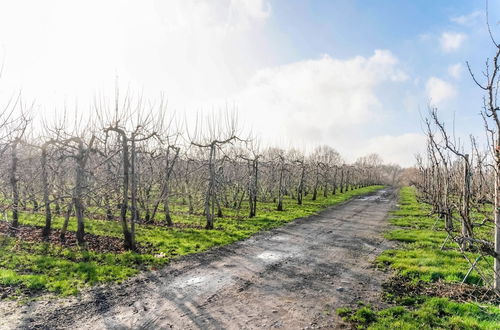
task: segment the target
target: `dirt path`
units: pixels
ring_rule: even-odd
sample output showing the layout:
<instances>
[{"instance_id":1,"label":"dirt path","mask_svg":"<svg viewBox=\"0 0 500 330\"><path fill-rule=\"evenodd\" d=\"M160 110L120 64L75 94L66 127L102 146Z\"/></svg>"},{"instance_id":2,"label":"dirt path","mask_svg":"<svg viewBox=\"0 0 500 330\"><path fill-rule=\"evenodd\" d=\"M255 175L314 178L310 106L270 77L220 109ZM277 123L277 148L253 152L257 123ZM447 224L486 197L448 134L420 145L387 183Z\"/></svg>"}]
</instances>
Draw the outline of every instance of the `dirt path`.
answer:
<instances>
[{"instance_id":1,"label":"dirt path","mask_svg":"<svg viewBox=\"0 0 500 330\"><path fill-rule=\"evenodd\" d=\"M308 328L336 328L338 320L334 312L337 307L354 304L358 301L375 301L385 275L371 268L371 260L389 244L382 237L381 233L385 228L388 211L396 204L396 193L392 188L386 188L378 192L355 198L343 204L324 211L318 215L298 220L278 229L256 235L249 239L203 253L186 257L169 265L160 271L145 273L120 285L94 288L77 298L32 303L21 307L0 303L0 318L6 328L35 329L240 329L269 328L297 329Z\"/></svg>"}]
</instances>

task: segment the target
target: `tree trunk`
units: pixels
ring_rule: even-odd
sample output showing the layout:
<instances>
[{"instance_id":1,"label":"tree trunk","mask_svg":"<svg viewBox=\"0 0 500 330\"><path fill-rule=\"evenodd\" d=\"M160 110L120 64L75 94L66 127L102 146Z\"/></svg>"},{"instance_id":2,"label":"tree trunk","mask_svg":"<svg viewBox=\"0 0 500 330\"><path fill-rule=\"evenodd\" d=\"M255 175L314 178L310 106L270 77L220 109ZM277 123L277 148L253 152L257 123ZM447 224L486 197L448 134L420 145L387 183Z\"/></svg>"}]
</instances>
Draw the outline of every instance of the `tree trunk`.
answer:
<instances>
[{"instance_id":1,"label":"tree trunk","mask_svg":"<svg viewBox=\"0 0 500 330\"><path fill-rule=\"evenodd\" d=\"M317 200L317 196L319 181L319 168L317 165L316 167L315 183L314 185L312 199L313 201Z\"/></svg>"},{"instance_id":2,"label":"tree trunk","mask_svg":"<svg viewBox=\"0 0 500 330\"><path fill-rule=\"evenodd\" d=\"M215 166L214 162L215 154L215 146L213 143L210 147L209 164L209 179L207 191L205 199L205 208L206 224L205 229L214 229L214 212L213 214L215 187Z\"/></svg>"},{"instance_id":3,"label":"tree trunk","mask_svg":"<svg viewBox=\"0 0 500 330\"><path fill-rule=\"evenodd\" d=\"M174 225L171 217L169 205L169 199L168 197L169 193L169 189L170 188L166 187L164 201L165 223L166 221L167 226L172 227Z\"/></svg>"},{"instance_id":4,"label":"tree trunk","mask_svg":"<svg viewBox=\"0 0 500 330\"><path fill-rule=\"evenodd\" d=\"M106 193L105 199L106 217L107 220L110 221L114 220L114 217L110 201L109 195Z\"/></svg>"},{"instance_id":5,"label":"tree trunk","mask_svg":"<svg viewBox=\"0 0 500 330\"><path fill-rule=\"evenodd\" d=\"M55 214L59 216L61 213L61 209L59 201L59 197L53 195L55 207Z\"/></svg>"},{"instance_id":6,"label":"tree trunk","mask_svg":"<svg viewBox=\"0 0 500 330\"><path fill-rule=\"evenodd\" d=\"M65 236L69 222L69 221L71 214L73 205L73 201L72 200L68 203L63 224L60 234L60 238L63 242L65 240Z\"/></svg>"},{"instance_id":7,"label":"tree trunk","mask_svg":"<svg viewBox=\"0 0 500 330\"><path fill-rule=\"evenodd\" d=\"M344 182L345 180L345 190L347 193L350 189L350 171L348 168L346 171L346 176Z\"/></svg>"},{"instance_id":8,"label":"tree trunk","mask_svg":"<svg viewBox=\"0 0 500 330\"><path fill-rule=\"evenodd\" d=\"M193 214L194 212L193 198L190 187L189 175L188 174L189 166L189 162L190 161L186 162L186 170L184 178L185 190L188 198L188 202L189 214Z\"/></svg>"},{"instance_id":9,"label":"tree trunk","mask_svg":"<svg viewBox=\"0 0 500 330\"><path fill-rule=\"evenodd\" d=\"M135 224L137 223L138 219L137 191L138 190L137 183L137 177L135 164L136 162L136 151L135 138L134 135L131 144L131 159L130 166L131 188L131 204L130 239L130 249L136 251L135 234Z\"/></svg>"},{"instance_id":10,"label":"tree trunk","mask_svg":"<svg viewBox=\"0 0 500 330\"><path fill-rule=\"evenodd\" d=\"M223 216L223 212L221 206L221 204L219 198L215 197L215 201L217 206L217 216L218 218L222 218Z\"/></svg>"},{"instance_id":11,"label":"tree trunk","mask_svg":"<svg viewBox=\"0 0 500 330\"><path fill-rule=\"evenodd\" d=\"M469 165L469 155L465 155L464 160L464 172L463 177L464 181L463 185L462 208L462 236L468 238L473 237L473 231L472 226L469 215L470 205L470 188L471 190L470 181L470 177L471 175ZM462 247L464 250L467 246L466 242L462 243Z\"/></svg>"},{"instance_id":12,"label":"tree trunk","mask_svg":"<svg viewBox=\"0 0 500 330\"><path fill-rule=\"evenodd\" d=\"M343 193L344 191L344 172L342 168L340 170L340 185L339 183L340 189L340 193Z\"/></svg>"},{"instance_id":13,"label":"tree trunk","mask_svg":"<svg viewBox=\"0 0 500 330\"><path fill-rule=\"evenodd\" d=\"M76 180L73 197L74 201L75 212L77 219L77 231L76 236L78 244L82 246L85 242L84 235L85 237L84 213L83 196L83 192L85 185L85 158L85 153L82 141L79 141L78 146L77 164L76 175Z\"/></svg>"},{"instance_id":14,"label":"tree trunk","mask_svg":"<svg viewBox=\"0 0 500 330\"><path fill-rule=\"evenodd\" d=\"M328 169L326 169L324 174L324 178L323 197L328 197L328 190L330 175L329 177ZM335 194L335 175L334 178L334 183L333 194Z\"/></svg>"},{"instance_id":15,"label":"tree trunk","mask_svg":"<svg viewBox=\"0 0 500 330\"><path fill-rule=\"evenodd\" d=\"M12 214L13 218L12 223L12 227L16 230L19 224L19 192L18 188L17 167L18 163L17 148L18 141L17 140L12 143L11 159L10 180L12 191Z\"/></svg>"},{"instance_id":16,"label":"tree trunk","mask_svg":"<svg viewBox=\"0 0 500 330\"><path fill-rule=\"evenodd\" d=\"M333 193L331 194L335 195L337 191L337 183L338 169L336 166L335 168L333 182Z\"/></svg>"},{"instance_id":17,"label":"tree trunk","mask_svg":"<svg viewBox=\"0 0 500 330\"><path fill-rule=\"evenodd\" d=\"M494 218L495 222L494 237L494 248L496 255L494 259L494 287L496 290L500 290L500 149L500 136L497 139L497 146L495 152L495 201ZM496 135L500 134L498 131Z\"/></svg>"},{"instance_id":18,"label":"tree trunk","mask_svg":"<svg viewBox=\"0 0 500 330\"><path fill-rule=\"evenodd\" d=\"M301 173L300 180L298 188L297 197L297 203L298 205L302 205L302 202L304 190L304 186L305 170L305 166L303 162L301 164Z\"/></svg>"},{"instance_id":19,"label":"tree trunk","mask_svg":"<svg viewBox=\"0 0 500 330\"><path fill-rule=\"evenodd\" d=\"M122 197L122 202L120 208L120 218L122 226L122 230L124 235L124 248L127 250L134 250L132 234L129 230L127 219L128 203L129 181L129 167L130 169L129 161L129 157L128 140L125 134L121 134L122 146L123 152L122 164L123 168Z\"/></svg>"},{"instance_id":20,"label":"tree trunk","mask_svg":"<svg viewBox=\"0 0 500 330\"><path fill-rule=\"evenodd\" d=\"M171 217L168 201L164 203L165 221L168 227L173 227L174 224Z\"/></svg>"},{"instance_id":21,"label":"tree trunk","mask_svg":"<svg viewBox=\"0 0 500 330\"><path fill-rule=\"evenodd\" d=\"M165 174L165 180L163 186L163 199L164 203L165 221L170 228L174 225L171 217L169 205L170 191L170 179L177 159L179 154L180 148L176 147L173 147L175 153L171 162L169 158L170 152L170 147L166 151Z\"/></svg>"},{"instance_id":22,"label":"tree trunk","mask_svg":"<svg viewBox=\"0 0 500 330\"><path fill-rule=\"evenodd\" d=\"M250 212L249 217L251 218L256 216L257 200L257 195L258 173L258 162L257 158L252 161L251 168L251 172L252 174L249 179L249 200Z\"/></svg>"},{"instance_id":23,"label":"tree trunk","mask_svg":"<svg viewBox=\"0 0 500 330\"><path fill-rule=\"evenodd\" d=\"M282 158L281 162L280 175L279 181L278 196L278 201L277 210L279 211L283 211L283 183L284 165L284 161Z\"/></svg>"},{"instance_id":24,"label":"tree trunk","mask_svg":"<svg viewBox=\"0 0 500 330\"><path fill-rule=\"evenodd\" d=\"M45 145L42 149L41 160L42 179L43 191L43 196L45 211L45 226L43 230L42 234L45 240L49 238L51 230L51 223L52 219L51 208L49 197L50 192L49 191L48 177L47 164L47 150Z\"/></svg>"}]
</instances>

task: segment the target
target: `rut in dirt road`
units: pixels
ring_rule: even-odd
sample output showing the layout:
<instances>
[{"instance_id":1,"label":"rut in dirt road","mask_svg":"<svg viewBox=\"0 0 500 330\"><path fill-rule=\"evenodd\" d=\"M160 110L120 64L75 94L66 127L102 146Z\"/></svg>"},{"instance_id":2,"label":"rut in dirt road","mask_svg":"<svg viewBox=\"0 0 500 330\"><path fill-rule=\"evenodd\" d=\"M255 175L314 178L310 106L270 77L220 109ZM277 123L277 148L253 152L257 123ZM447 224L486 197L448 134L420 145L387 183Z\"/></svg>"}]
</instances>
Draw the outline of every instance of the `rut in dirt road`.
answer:
<instances>
[{"instance_id":1,"label":"rut in dirt road","mask_svg":"<svg viewBox=\"0 0 500 330\"><path fill-rule=\"evenodd\" d=\"M172 263L160 271L145 273L120 285L95 288L90 290L79 298L49 302L37 302L21 307L19 311L9 316L11 328L62 329L237 329L270 328L296 329L309 328L334 328L338 320L333 311L338 307L353 304L359 301L375 301L385 274L372 269L371 263L376 255L386 248L388 243L382 237L388 213L396 204L396 191L392 188L386 188L377 192L362 196L326 210L317 215L295 221L278 229L256 235L249 239L203 253L189 256Z\"/></svg>"}]
</instances>

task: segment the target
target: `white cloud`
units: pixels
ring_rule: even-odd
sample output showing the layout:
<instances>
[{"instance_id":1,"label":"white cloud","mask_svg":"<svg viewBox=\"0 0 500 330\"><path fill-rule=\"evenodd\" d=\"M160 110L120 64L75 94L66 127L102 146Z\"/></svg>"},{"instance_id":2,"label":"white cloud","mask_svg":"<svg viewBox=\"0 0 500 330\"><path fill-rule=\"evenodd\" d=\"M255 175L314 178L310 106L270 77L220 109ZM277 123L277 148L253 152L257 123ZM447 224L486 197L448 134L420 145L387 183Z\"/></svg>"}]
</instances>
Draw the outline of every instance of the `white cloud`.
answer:
<instances>
[{"instance_id":1,"label":"white cloud","mask_svg":"<svg viewBox=\"0 0 500 330\"><path fill-rule=\"evenodd\" d=\"M447 101L448 101L456 96L456 89L449 83L436 77L432 77L427 80L426 89L427 95L433 105L441 105Z\"/></svg>"},{"instance_id":2,"label":"white cloud","mask_svg":"<svg viewBox=\"0 0 500 330\"><path fill-rule=\"evenodd\" d=\"M450 52L457 51L462 45L466 38L466 35L462 33L450 32L444 32L441 34L440 41L441 49L445 52Z\"/></svg>"},{"instance_id":3,"label":"white cloud","mask_svg":"<svg viewBox=\"0 0 500 330\"><path fill-rule=\"evenodd\" d=\"M461 63L455 63L457 64L450 65L448 68L448 74L455 79L459 79L461 77L462 71L463 68Z\"/></svg>"},{"instance_id":4,"label":"white cloud","mask_svg":"<svg viewBox=\"0 0 500 330\"><path fill-rule=\"evenodd\" d=\"M450 21L461 25L465 25L468 26L476 24L480 19L485 19L485 14L482 10L477 10L470 13L470 14L458 16L450 18Z\"/></svg>"},{"instance_id":5,"label":"white cloud","mask_svg":"<svg viewBox=\"0 0 500 330\"><path fill-rule=\"evenodd\" d=\"M380 155L385 162L398 164L404 167L415 166L415 153L421 153L425 150L426 142L426 138L424 135L415 133L407 133L400 135L385 135L372 138L366 143L364 148L359 151L362 154L376 153Z\"/></svg>"},{"instance_id":6,"label":"white cloud","mask_svg":"<svg viewBox=\"0 0 500 330\"><path fill-rule=\"evenodd\" d=\"M256 133L271 143L309 146L320 143L328 143L349 155L362 141L361 134L367 126L372 126L381 121L385 110L377 90L386 84L405 82L409 77L401 70L397 58L388 50L378 50L370 57L357 56L343 61L326 55L316 60L307 60L261 70L256 73L242 92L235 97L244 123L255 128Z\"/></svg>"}]
</instances>

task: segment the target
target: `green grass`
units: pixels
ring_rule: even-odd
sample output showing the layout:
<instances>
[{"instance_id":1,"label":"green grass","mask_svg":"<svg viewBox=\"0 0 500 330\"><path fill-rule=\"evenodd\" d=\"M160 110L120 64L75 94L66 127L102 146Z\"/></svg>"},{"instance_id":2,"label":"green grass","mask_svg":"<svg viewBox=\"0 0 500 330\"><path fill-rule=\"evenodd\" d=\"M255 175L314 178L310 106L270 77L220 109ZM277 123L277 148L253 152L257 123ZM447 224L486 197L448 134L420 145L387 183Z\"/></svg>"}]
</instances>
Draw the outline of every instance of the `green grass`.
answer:
<instances>
[{"instance_id":1,"label":"green grass","mask_svg":"<svg viewBox=\"0 0 500 330\"><path fill-rule=\"evenodd\" d=\"M394 217L389 221L394 225L399 227L385 234L385 238L404 243L400 248L384 251L377 259L377 265L381 267L388 267L395 270L397 274L405 276L415 281L433 282L439 280L444 280L450 282L462 282L469 268L470 264L458 250L458 245L450 240L445 244L445 250L440 249L447 235L444 229L443 221L433 216L429 216L430 207L417 201L416 192L413 188L405 187L400 190L400 208L394 212ZM490 265L494 262L490 256L478 262L480 269L486 274L491 273ZM475 272L471 272L465 283L481 285L483 279ZM474 260L479 255L474 253L465 254L469 259Z\"/></svg>"},{"instance_id":2,"label":"green grass","mask_svg":"<svg viewBox=\"0 0 500 330\"><path fill-rule=\"evenodd\" d=\"M379 330L392 329L475 329L499 329L500 325L500 309L493 306L481 306L470 303L457 303L444 298L428 298L422 303L412 309L402 306L397 306L378 311L373 310L370 306L364 306L354 310L346 308L338 309L336 312L346 320L355 324L358 329L375 329Z\"/></svg>"},{"instance_id":3,"label":"green grass","mask_svg":"<svg viewBox=\"0 0 500 330\"><path fill-rule=\"evenodd\" d=\"M411 282L421 282L428 283L440 280L451 283L458 283L463 280L470 266L462 254L458 251L456 243L448 242L442 251L441 247L447 235L443 228L442 221L433 216L429 216L431 209L429 205L418 202L415 189L408 187L403 187L400 192L400 206L390 221L396 228L386 233L385 238L400 242L400 248L385 251L376 259L376 263L379 267L392 270L397 276L402 276ZM392 300L399 305L378 311L369 306L361 306L356 309L342 308L337 310L338 314L361 329L500 329L500 309L496 306L454 302L446 298L422 296L414 297L403 297ZM475 272L471 272L466 282L470 284L483 285L481 277ZM480 269L486 273L491 272L490 267L493 261L489 258L480 262ZM478 234L488 238L488 228L479 228ZM473 253L466 253L472 261L478 256ZM393 293L387 292L386 296L391 297Z\"/></svg>"},{"instance_id":4,"label":"green grass","mask_svg":"<svg viewBox=\"0 0 500 330\"><path fill-rule=\"evenodd\" d=\"M29 290L55 293L59 295L70 295L78 293L84 287L105 282L120 282L142 270L160 267L176 257L207 250L213 247L228 244L248 237L260 231L278 227L295 219L311 215L329 206L343 202L354 196L377 190L382 186L372 186L325 197L320 197L315 201L311 201L309 195L304 199L302 206L297 205L295 200L285 199L285 211L277 212L273 203L259 203L257 217L250 219L240 215L248 212L244 209L239 212L231 209L224 209L224 217L216 220L215 225L223 230L210 230L186 228L172 228L150 225L136 225L137 242L152 244L154 252L150 254L140 254L129 252L119 254L99 253L77 249L70 249L46 243L29 243L5 236L0 235L0 286L14 286L19 293ZM121 225L117 222L86 219L86 233L122 238ZM173 221L182 223L204 224L204 217L197 215L188 215L183 205L173 205ZM43 214L22 213L20 217L20 224L42 226L44 222ZM55 216L52 227L58 229L62 227L63 218ZM68 230L76 232L76 220L72 217Z\"/></svg>"}]
</instances>

